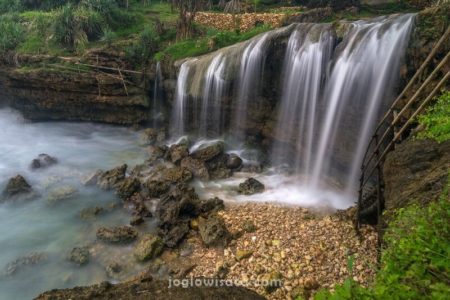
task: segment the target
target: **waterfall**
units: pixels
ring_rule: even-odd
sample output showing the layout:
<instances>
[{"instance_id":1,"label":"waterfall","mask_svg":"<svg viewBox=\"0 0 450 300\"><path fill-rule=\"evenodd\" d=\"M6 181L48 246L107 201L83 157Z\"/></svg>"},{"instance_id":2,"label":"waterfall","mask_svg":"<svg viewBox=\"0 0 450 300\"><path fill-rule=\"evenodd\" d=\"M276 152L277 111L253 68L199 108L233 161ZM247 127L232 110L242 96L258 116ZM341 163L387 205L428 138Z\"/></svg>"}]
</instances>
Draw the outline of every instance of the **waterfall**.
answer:
<instances>
[{"instance_id":1,"label":"waterfall","mask_svg":"<svg viewBox=\"0 0 450 300\"><path fill-rule=\"evenodd\" d=\"M325 107L321 127L317 134L318 144L314 151L316 155L312 162L311 185L316 187L328 176L336 155L335 153L341 141L347 141L345 152L351 154L348 167L339 175L349 191L354 184L369 137L376 122L389 104L386 100L390 98L395 80L399 73L400 61L405 51L412 23L412 15L405 15L400 17L387 18L371 22L360 21L353 24L344 41L336 51L334 59L334 65L330 77L327 81L323 101Z\"/></svg>"},{"instance_id":2,"label":"waterfall","mask_svg":"<svg viewBox=\"0 0 450 300\"><path fill-rule=\"evenodd\" d=\"M185 62L180 67L172 116L172 133L178 136L191 132L202 138L214 138L228 131L232 141L243 142L253 130L272 140L270 155L273 165L287 164L296 174L302 175L302 183L314 189L321 189L322 183L331 181L338 184L349 193L353 191L366 145L374 126L391 102L400 67L413 23L414 14L388 16L366 21L344 22L337 24L296 24L262 34L252 39ZM248 127L266 117L263 132L257 130L261 127ZM260 98L264 101L264 112L260 112ZM284 60L271 61L284 54Z\"/></svg>"},{"instance_id":3,"label":"waterfall","mask_svg":"<svg viewBox=\"0 0 450 300\"><path fill-rule=\"evenodd\" d=\"M290 142L292 138L297 147L293 162L290 158L287 163L293 163L296 173L309 173L313 152L314 135L317 124L317 107L319 100L327 65L330 61L335 38L331 33L330 25L317 25L303 24L298 26L289 39L284 65L284 76L281 102L275 135L278 139ZM285 147L282 143L276 143L273 151L274 163L281 164L288 154Z\"/></svg>"},{"instance_id":4,"label":"waterfall","mask_svg":"<svg viewBox=\"0 0 450 300\"><path fill-rule=\"evenodd\" d=\"M188 60L181 65L180 70L178 76L177 85L175 95L175 102L173 106L171 134L174 136L180 136L184 135L185 131L185 121L187 110L186 104L187 100L187 93L188 77L190 69Z\"/></svg>"},{"instance_id":5,"label":"waterfall","mask_svg":"<svg viewBox=\"0 0 450 300\"><path fill-rule=\"evenodd\" d=\"M153 98L153 106L152 104L153 112L153 127L157 127L158 126L158 122L160 119L162 115L161 101L162 97L162 86L161 88L162 76L161 66L160 62L157 62L156 66L155 77L154 85Z\"/></svg>"},{"instance_id":6,"label":"waterfall","mask_svg":"<svg viewBox=\"0 0 450 300\"><path fill-rule=\"evenodd\" d=\"M247 117L247 111L249 100L255 100L259 90L262 73L264 68L265 54L265 50L268 40L269 34L265 33L261 38L252 41L245 49L241 58L239 76L239 86L234 118L233 127L234 134L240 135L239 139L242 138L242 129L245 126Z\"/></svg>"},{"instance_id":7,"label":"waterfall","mask_svg":"<svg viewBox=\"0 0 450 300\"><path fill-rule=\"evenodd\" d=\"M205 80L201 107L200 124L200 135L204 137L208 137L208 131L212 131L215 135L219 135L222 131L223 127L224 117L222 113L222 98L226 89L226 82L224 78L224 74L226 63L226 58L221 52L219 55L215 56L212 61L206 72L204 80Z\"/></svg>"}]
</instances>

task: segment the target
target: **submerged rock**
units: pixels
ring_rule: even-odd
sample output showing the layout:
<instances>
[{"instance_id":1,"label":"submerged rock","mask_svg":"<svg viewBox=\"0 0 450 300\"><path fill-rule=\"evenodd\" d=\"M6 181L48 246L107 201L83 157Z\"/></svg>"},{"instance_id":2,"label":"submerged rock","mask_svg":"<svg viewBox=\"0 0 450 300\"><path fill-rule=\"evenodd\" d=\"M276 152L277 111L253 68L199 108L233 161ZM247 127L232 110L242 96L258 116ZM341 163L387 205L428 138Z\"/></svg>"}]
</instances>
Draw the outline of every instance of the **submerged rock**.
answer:
<instances>
[{"instance_id":1,"label":"submerged rock","mask_svg":"<svg viewBox=\"0 0 450 300\"><path fill-rule=\"evenodd\" d=\"M87 247L74 247L69 254L68 259L68 260L77 264L81 266L87 264L89 261L89 248Z\"/></svg>"},{"instance_id":2,"label":"submerged rock","mask_svg":"<svg viewBox=\"0 0 450 300\"><path fill-rule=\"evenodd\" d=\"M119 226L111 228L105 227L101 227L98 229L96 234L97 238L105 242L114 243L127 243L131 242L137 238L138 234L137 230L129 226Z\"/></svg>"},{"instance_id":3,"label":"submerged rock","mask_svg":"<svg viewBox=\"0 0 450 300\"><path fill-rule=\"evenodd\" d=\"M139 179L135 177L128 177L118 184L117 183L117 187L116 192L119 197L123 199L126 199L130 197L135 193L140 191L141 187L141 183Z\"/></svg>"},{"instance_id":4,"label":"submerged rock","mask_svg":"<svg viewBox=\"0 0 450 300\"><path fill-rule=\"evenodd\" d=\"M56 189L51 192L48 197L47 202L48 204L52 205L57 203L63 200L66 200L71 198L76 195L78 191L75 187L69 186L65 186Z\"/></svg>"},{"instance_id":5,"label":"submerged rock","mask_svg":"<svg viewBox=\"0 0 450 300\"><path fill-rule=\"evenodd\" d=\"M209 180L210 176L206 165L203 160L196 159L192 157L185 157L181 162L180 166L187 169L196 177L202 180Z\"/></svg>"},{"instance_id":6,"label":"submerged rock","mask_svg":"<svg viewBox=\"0 0 450 300\"><path fill-rule=\"evenodd\" d=\"M85 186L93 186L97 184L98 179L102 173L102 171L100 170L96 170L96 171L82 178L81 183Z\"/></svg>"},{"instance_id":7,"label":"submerged rock","mask_svg":"<svg viewBox=\"0 0 450 300\"><path fill-rule=\"evenodd\" d=\"M9 276L13 275L19 271L22 268L26 266L35 265L44 261L48 258L46 254L47 253L39 252L33 252L25 256L20 257L13 261L7 264L5 268L5 274Z\"/></svg>"},{"instance_id":8,"label":"submerged rock","mask_svg":"<svg viewBox=\"0 0 450 300\"><path fill-rule=\"evenodd\" d=\"M238 192L241 194L248 195L252 195L258 193L262 193L265 189L265 188L264 184L253 178L249 178L244 182L240 184L239 185Z\"/></svg>"},{"instance_id":9,"label":"submerged rock","mask_svg":"<svg viewBox=\"0 0 450 300\"><path fill-rule=\"evenodd\" d=\"M46 168L53 165L57 163L57 159L47 154L39 154L39 156L31 162L30 168L34 170L44 168Z\"/></svg>"},{"instance_id":10,"label":"submerged rock","mask_svg":"<svg viewBox=\"0 0 450 300\"><path fill-rule=\"evenodd\" d=\"M5 188L2 193L2 196L3 200L9 200L13 198L25 197L27 198L33 194L33 192L32 188L28 183L23 176L19 175L16 176L11 178L10 178Z\"/></svg>"},{"instance_id":11,"label":"submerged rock","mask_svg":"<svg viewBox=\"0 0 450 300\"><path fill-rule=\"evenodd\" d=\"M113 263L108 264L105 268L106 273L109 278L116 278L123 270L123 266L116 262L111 262Z\"/></svg>"},{"instance_id":12,"label":"submerged rock","mask_svg":"<svg viewBox=\"0 0 450 300\"><path fill-rule=\"evenodd\" d=\"M217 156L206 162L206 165L208 169L210 176L211 179L223 179L231 177L233 173L233 170L227 167L227 163L229 156L228 154L222 153Z\"/></svg>"},{"instance_id":13,"label":"submerged rock","mask_svg":"<svg viewBox=\"0 0 450 300\"><path fill-rule=\"evenodd\" d=\"M135 247L134 254L137 260L142 262L156 257L160 255L163 249L164 245L162 240L160 237L149 234L145 234Z\"/></svg>"},{"instance_id":14,"label":"submerged rock","mask_svg":"<svg viewBox=\"0 0 450 300\"><path fill-rule=\"evenodd\" d=\"M96 217L104 212L104 209L101 207L91 207L83 209L79 212L79 218L86 221L87 220L91 220L96 218Z\"/></svg>"},{"instance_id":15,"label":"submerged rock","mask_svg":"<svg viewBox=\"0 0 450 300\"><path fill-rule=\"evenodd\" d=\"M202 239L205 245L210 246L225 246L227 243L230 236L228 231L222 218L215 214L213 214L206 218L200 217L198 222L199 232Z\"/></svg>"},{"instance_id":16,"label":"submerged rock","mask_svg":"<svg viewBox=\"0 0 450 300\"><path fill-rule=\"evenodd\" d=\"M126 176L125 174L127 169L127 165L125 164L104 172L98 177L97 184L99 187L105 190L108 190L116 187L124 180Z\"/></svg>"},{"instance_id":17,"label":"submerged rock","mask_svg":"<svg viewBox=\"0 0 450 300\"><path fill-rule=\"evenodd\" d=\"M191 155L193 158L198 159L204 161L208 161L224 153L225 144L222 142L218 142L214 143L199 149L193 152Z\"/></svg>"}]
</instances>

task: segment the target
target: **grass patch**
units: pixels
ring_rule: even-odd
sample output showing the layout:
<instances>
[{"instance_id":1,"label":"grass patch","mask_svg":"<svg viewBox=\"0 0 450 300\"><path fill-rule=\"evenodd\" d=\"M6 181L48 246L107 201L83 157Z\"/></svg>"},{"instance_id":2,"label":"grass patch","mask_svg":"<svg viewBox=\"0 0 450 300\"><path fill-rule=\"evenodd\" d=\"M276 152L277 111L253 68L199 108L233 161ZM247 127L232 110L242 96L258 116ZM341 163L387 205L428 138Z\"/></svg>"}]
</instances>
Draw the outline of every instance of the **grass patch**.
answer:
<instances>
[{"instance_id":1,"label":"grass patch","mask_svg":"<svg viewBox=\"0 0 450 300\"><path fill-rule=\"evenodd\" d=\"M450 139L450 91L444 91L437 99L436 103L432 107L428 108L425 114L419 116L418 120L421 125L424 126L424 130L418 133L417 138L430 138L435 140L439 142L442 142Z\"/></svg>"}]
</instances>

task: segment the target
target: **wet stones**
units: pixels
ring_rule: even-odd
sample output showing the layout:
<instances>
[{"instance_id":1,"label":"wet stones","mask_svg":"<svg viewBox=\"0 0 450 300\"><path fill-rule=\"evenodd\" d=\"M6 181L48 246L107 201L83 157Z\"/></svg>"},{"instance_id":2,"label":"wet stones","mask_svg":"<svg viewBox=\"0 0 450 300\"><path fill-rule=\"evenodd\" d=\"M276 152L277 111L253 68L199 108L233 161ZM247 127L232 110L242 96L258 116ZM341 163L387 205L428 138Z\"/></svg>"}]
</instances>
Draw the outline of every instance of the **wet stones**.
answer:
<instances>
[{"instance_id":1,"label":"wet stones","mask_svg":"<svg viewBox=\"0 0 450 300\"><path fill-rule=\"evenodd\" d=\"M81 181L82 185L87 186L93 186L97 184L98 178L102 175L102 171L100 170L98 170L94 172L90 174L89 174L83 178L82 179Z\"/></svg>"},{"instance_id":2,"label":"wet stones","mask_svg":"<svg viewBox=\"0 0 450 300\"><path fill-rule=\"evenodd\" d=\"M39 154L39 156L35 159L33 159L30 165L30 168L33 170L46 168L51 166L57 163L57 159L47 154Z\"/></svg>"},{"instance_id":3,"label":"wet stones","mask_svg":"<svg viewBox=\"0 0 450 300\"><path fill-rule=\"evenodd\" d=\"M240 194L247 195L252 195L258 193L262 193L265 189L265 188L264 184L253 178L249 178L244 182L240 184L239 183L238 191Z\"/></svg>"},{"instance_id":4,"label":"wet stones","mask_svg":"<svg viewBox=\"0 0 450 300\"><path fill-rule=\"evenodd\" d=\"M134 254L135 258L139 261L143 262L156 257L160 255L163 249L164 244L161 238L157 236L150 234L145 234L135 247Z\"/></svg>"},{"instance_id":5,"label":"wet stones","mask_svg":"<svg viewBox=\"0 0 450 300\"><path fill-rule=\"evenodd\" d=\"M230 236L228 231L222 218L215 214L212 214L206 218L200 217L198 223L199 232L202 239L205 245L210 246L225 246L227 243Z\"/></svg>"},{"instance_id":6,"label":"wet stones","mask_svg":"<svg viewBox=\"0 0 450 300\"><path fill-rule=\"evenodd\" d=\"M33 193L33 192L32 188L22 175L18 175L17 176L10 178L5 188L2 193L2 198L1 196L0 201L3 200L9 200L24 197L30 197Z\"/></svg>"},{"instance_id":7,"label":"wet stones","mask_svg":"<svg viewBox=\"0 0 450 300\"><path fill-rule=\"evenodd\" d=\"M202 161L208 161L224 153L224 150L225 146L223 142L217 142L199 149L193 152L191 155L193 158L198 159Z\"/></svg>"},{"instance_id":8,"label":"wet stones","mask_svg":"<svg viewBox=\"0 0 450 300\"><path fill-rule=\"evenodd\" d=\"M198 178L202 180L209 180L210 176L209 177L209 172L206 165L204 161L197 159L194 158L190 156L189 157L185 157L181 162L180 167L185 168L191 172L194 176L194 177Z\"/></svg>"},{"instance_id":9,"label":"wet stones","mask_svg":"<svg viewBox=\"0 0 450 300\"><path fill-rule=\"evenodd\" d=\"M96 219L95 218L105 212L105 210L101 207L90 207L88 208L82 209L79 213L79 218L84 221Z\"/></svg>"},{"instance_id":10,"label":"wet stones","mask_svg":"<svg viewBox=\"0 0 450 300\"><path fill-rule=\"evenodd\" d=\"M71 186L64 186L54 190L50 193L48 197L47 202L49 205L54 205L64 200L70 199L71 198L75 196L78 192L76 188Z\"/></svg>"},{"instance_id":11,"label":"wet stones","mask_svg":"<svg viewBox=\"0 0 450 300\"><path fill-rule=\"evenodd\" d=\"M140 142L144 145L152 145L156 143L158 139L158 132L156 129L152 128L147 128L146 130L145 128L140 136Z\"/></svg>"},{"instance_id":12,"label":"wet stones","mask_svg":"<svg viewBox=\"0 0 450 300\"><path fill-rule=\"evenodd\" d=\"M159 197L169 191L170 187L170 183L162 181L154 180L148 180L148 181L144 183L144 185L147 189L149 196L154 197Z\"/></svg>"},{"instance_id":13,"label":"wet stones","mask_svg":"<svg viewBox=\"0 0 450 300\"><path fill-rule=\"evenodd\" d=\"M216 212L224 209L224 201L217 197L216 197L205 200L201 200L199 203L198 208L200 213L203 214Z\"/></svg>"},{"instance_id":14,"label":"wet stones","mask_svg":"<svg viewBox=\"0 0 450 300\"><path fill-rule=\"evenodd\" d=\"M27 266L35 265L43 262L47 260L48 257L46 253L40 252L33 252L29 254L21 257L20 257L13 261L7 264L4 271L5 275L10 276L14 275L16 273L21 269Z\"/></svg>"},{"instance_id":15,"label":"wet stones","mask_svg":"<svg viewBox=\"0 0 450 300\"><path fill-rule=\"evenodd\" d=\"M105 190L109 190L110 189L115 188L125 179L126 175L127 165L125 164L104 172L99 176L98 175L97 185L101 188Z\"/></svg>"},{"instance_id":16,"label":"wet stones","mask_svg":"<svg viewBox=\"0 0 450 300\"><path fill-rule=\"evenodd\" d=\"M87 247L74 247L70 252L68 256L68 260L76 264L81 266L87 264L89 261L89 248Z\"/></svg>"},{"instance_id":17,"label":"wet stones","mask_svg":"<svg viewBox=\"0 0 450 300\"><path fill-rule=\"evenodd\" d=\"M189 154L188 148L187 146L182 144L177 144L179 145L172 145L169 149L168 154L169 152L169 159L172 163L177 164L184 158L188 156Z\"/></svg>"},{"instance_id":18,"label":"wet stones","mask_svg":"<svg viewBox=\"0 0 450 300\"><path fill-rule=\"evenodd\" d=\"M108 243L129 243L133 241L137 238L138 234L137 230L129 226L120 226L111 228L107 227L100 227L97 231L96 235L98 239Z\"/></svg>"},{"instance_id":19,"label":"wet stones","mask_svg":"<svg viewBox=\"0 0 450 300\"><path fill-rule=\"evenodd\" d=\"M129 177L127 178L126 178L121 182L117 184L116 193L120 198L125 199L129 198L130 197L135 193L140 191L141 187L141 183L139 179L135 177Z\"/></svg>"},{"instance_id":20,"label":"wet stones","mask_svg":"<svg viewBox=\"0 0 450 300\"><path fill-rule=\"evenodd\" d=\"M243 162L241 158L235 154L231 154L227 157L226 166L227 168L235 170L241 168Z\"/></svg>"}]
</instances>

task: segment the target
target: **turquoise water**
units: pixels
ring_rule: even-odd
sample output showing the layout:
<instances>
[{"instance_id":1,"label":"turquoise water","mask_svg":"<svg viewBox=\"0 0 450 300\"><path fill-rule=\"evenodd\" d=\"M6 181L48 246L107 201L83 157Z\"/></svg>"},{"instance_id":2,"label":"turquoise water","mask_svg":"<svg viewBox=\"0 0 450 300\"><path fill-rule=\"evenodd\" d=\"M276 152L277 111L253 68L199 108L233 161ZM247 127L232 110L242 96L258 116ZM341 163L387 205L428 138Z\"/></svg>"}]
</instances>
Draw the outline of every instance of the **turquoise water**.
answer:
<instances>
[{"instance_id":1,"label":"turquoise water","mask_svg":"<svg viewBox=\"0 0 450 300\"><path fill-rule=\"evenodd\" d=\"M24 176L40 196L34 200L0 203L0 299L31 299L44 290L90 284L107 280L120 280L141 270L143 266L134 263L131 255L132 245L124 246L106 246L95 241L95 232L98 227L104 225L127 225L131 217L121 206L119 199L111 192L105 192L93 187L86 187L81 184L81 179L97 169L108 169L124 163L132 166L143 161L145 157L145 148L138 146L138 133L119 127L85 123L67 123L63 122L33 123L27 122L16 112L9 109L0 109L0 191L4 188L9 178L18 174ZM89 245L91 252L91 261L88 265L80 267L66 260L68 253L73 247ZM41 153L46 153L58 159L58 164L47 169L34 171L29 168L30 162ZM6 266L21 257L27 256L33 253L40 253L45 259L35 264L18 264L16 271L12 274L6 274ZM48 203L48 195L62 187L76 188L77 192L74 196L52 205ZM94 219L82 220L79 216L80 210L97 206L105 208L105 212ZM118 262L124 265L128 261L126 268L115 278L108 277L104 267L113 262Z\"/></svg>"}]
</instances>

